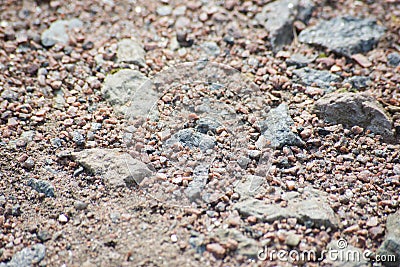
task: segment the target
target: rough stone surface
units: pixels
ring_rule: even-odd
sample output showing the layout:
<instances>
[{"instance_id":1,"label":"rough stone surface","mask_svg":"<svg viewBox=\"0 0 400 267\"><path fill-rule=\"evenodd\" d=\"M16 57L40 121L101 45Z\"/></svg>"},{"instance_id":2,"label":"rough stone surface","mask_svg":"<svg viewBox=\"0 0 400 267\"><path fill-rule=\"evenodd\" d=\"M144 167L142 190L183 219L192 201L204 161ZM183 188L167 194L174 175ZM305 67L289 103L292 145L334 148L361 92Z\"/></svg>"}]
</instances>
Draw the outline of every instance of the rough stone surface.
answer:
<instances>
[{"instance_id":1,"label":"rough stone surface","mask_svg":"<svg viewBox=\"0 0 400 267\"><path fill-rule=\"evenodd\" d=\"M106 149L94 148L72 153L72 158L93 174L100 175L104 178L106 184L112 187L128 186L132 186L136 184L140 184L143 179L151 175L151 172L143 162L133 158L127 153L120 152L116 149Z\"/></svg>"},{"instance_id":2,"label":"rough stone surface","mask_svg":"<svg viewBox=\"0 0 400 267\"><path fill-rule=\"evenodd\" d=\"M74 18L76 19L66 20L60 20L53 22L49 28L42 33L41 38L42 45L46 47L51 47L55 45L56 43L67 44L69 43L69 39L68 30L71 30L75 28L79 28L83 26L83 22L81 20Z\"/></svg>"},{"instance_id":3,"label":"rough stone surface","mask_svg":"<svg viewBox=\"0 0 400 267\"><path fill-rule=\"evenodd\" d=\"M235 229L220 229L214 234L217 236L221 243L225 243L228 239L232 239L238 242L238 246L236 250L236 253L250 258L256 258L259 250L260 246L256 240L247 237L242 234L239 230Z\"/></svg>"},{"instance_id":4,"label":"rough stone surface","mask_svg":"<svg viewBox=\"0 0 400 267\"><path fill-rule=\"evenodd\" d=\"M397 66L400 65L400 54L396 52L391 52L393 53L390 53L387 57L389 65L393 66Z\"/></svg>"},{"instance_id":5,"label":"rough stone surface","mask_svg":"<svg viewBox=\"0 0 400 267\"><path fill-rule=\"evenodd\" d=\"M200 150L205 151L208 149L212 149L215 145L215 138L202 133L196 131L192 129L183 129L172 135L172 137L171 138L167 140L167 145L171 145L175 143L179 142L183 145L188 147L191 148L191 149L195 147L200 148Z\"/></svg>"},{"instance_id":6,"label":"rough stone surface","mask_svg":"<svg viewBox=\"0 0 400 267\"><path fill-rule=\"evenodd\" d=\"M283 207L279 204L266 204L264 201L252 198L248 198L240 201L234 205L234 208L238 210L243 216L254 216L258 219L265 222L272 222L283 219L292 218L296 218L301 222L307 226L319 227L323 225L326 227L337 228L339 224L334 212L327 202L327 198L325 193L320 191L307 188L304 193L301 195L295 192L291 192L294 194L286 194L287 202L288 202L287 207Z\"/></svg>"},{"instance_id":7,"label":"rough stone surface","mask_svg":"<svg viewBox=\"0 0 400 267\"><path fill-rule=\"evenodd\" d=\"M206 53L206 55L210 56L215 57L219 56L220 52L221 52L219 47L217 43L211 41L209 42L205 42L200 45L201 49Z\"/></svg>"},{"instance_id":8,"label":"rough stone surface","mask_svg":"<svg viewBox=\"0 0 400 267\"><path fill-rule=\"evenodd\" d=\"M261 130L263 138L270 142L270 146L273 148L281 148L286 145L293 146L303 146L304 142L293 132L292 132L290 128L294 123L292 119L288 113L288 106L285 104L281 104L276 108L272 109L267 115L265 121L261 122Z\"/></svg>"},{"instance_id":9,"label":"rough stone surface","mask_svg":"<svg viewBox=\"0 0 400 267\"><path fill-rule=\"evenodd\" d=\"M279 51L283 46L291 43L293 39L293 24L296 19L307 22L312 12L314 5L312 1L304 0L278 0L265 5L265 6L260 14L256 15L256 19L269 33L269 38L274 51Z\"/></svg>"},{"instance_id":10,"label":"rough stone surface","mask_svg":"<svg viewBox=\"0 0 400 267\"><path fill-rule=\"evenodd\" d=\"M153 106L159 98L158 94L151 88L151 82L141 73L137 71L128 69L123 69L114 74L108 75L105 80L101 90L103 97L113 106L114 110L123 115L128 119L141 116L146 117Z\"/></svg>"},{"instance_id":11,"label":"rough stone surface","mask_svg":"<svg viewBox=\"0 0 400 267\"><path fill-rule=\"evenodd\" d=\"M332 258L328 252L327 259L331 265L329 266L338 267L361 267L368 266L368 262L363 256L364 251L351 245L347 245L347 241L343 240L332 240L327 246L327 250L333 250L336 252L332 254ZM344 255L343 257L339 257L339 255ZM346 245L343 249L344 243Z\"/></svg>"},{"instance_id":12,"label":"rough stone surface","mask_svg":"<svg viewBox=\"0 0 400 267\"><path fill-rule=\"evenodd\" d=\"M323 21L316 25L302 31L299 36L299 41L305 43L322 46L336 53L350 57L354 54L368 52L374 48L385 31L385 27L378 25L376 21L371 19L363 19L351 17L339 17L327 21Z\"/></svg>"},{"instance_id":13,"label":"rough stone surface","mask_svg":"<svg viewBox=\"0 0 400 267\"><path fill-rule=\"evenodd\" d=\"M358 89L366 88L367 87L371 84L371 79L370 81L369 77L361 76L351 76L353 77L346 78L343 82L343 83L347 83L351 84L353 88Z\"/></svg>"},{"instance_id":14,"label":"rough stone surface","mask_svg":"<svg viewBox=\"0 0 400 267\"><path fill-rule=\"evenodd\" d=\"M397 258L395 262L385 262L384 265L387 266L400 266L400 209L397 212L388 216L386 224L386 235L384 241L378 250L377 254L388 257L389 255L393 255Z\"/></svg>"},{"instance_id":15,"label":"rough stone surface","mask_svg":"<svg viewBox=\"0 0 400 267\"><path fill-rule=\"evenodd\" d=\"M29 267L39 263L43 260L46 254L46 247L42 244L37 244L30 247L25 248L15 254L14 255L11 260L7 263L0 263L0 267Z\"/></svg>"},{"instance_id":16,"label":"rough stone surface","mask_svg":"<svg viewBox=\"0 0 400 267\"><path fill-rule=\"evenodd\" d=\"M216 133L218 127L222 126L222 124L218 121L212 118L204 117L205 118L200 118L196 123L196 130L201 133L206 134L209 132Z\"/></svg>"},{"instance_id":17,"label":"rough stone surface","mask_svg":"<svg viewBox=\"0 0 400 267\"><path fill-rule=\"evenodd\" d=\"M134 64L143 67L146 65L145 62L145 52L142 46L137 40L129 39L122 39L122 40L118 42L118 46L117 55L118 62L122 62Z\"/></svg>"},{"instance_id":18,"label":"rough stone surface","mask_svg":"<svg viewBox=\"0 0 400 267\"><path fill-rule=\"evenodd\" d=\"M295 70L292 72L296 75L295 80L302 84L309 86L316 86L321 88L329 92L336 88L332 85L332 84L341 82L341 78L337 75L325 70L317 70L306 67L307 68L303 68Z\"/></svg>"},{"instance_id":19,"label":"rough stone surface","mask_svg":"<svg viewBox=\"0 0 400 267\"><path fill-rule=\"evenodd\" d=\"M329 123L338 124L342 124L344 127L349 128L356 125L369 130L377 134L380 134L386 142L394 142L394 135L392 131L392 121L383 108L373 97L365 93L333 93L323 97L316 102L313 108L317 115Z\"/></svg>"},{"instance_id":20,"label":"rough stone surface","mask_svg":"<svg viewBox=\"0 0 400 267\"><path fill-rule=\"evenodd\" d=\"M53 197L55 196L54 192L54 188L53 185L46 181L33 178L30 178L28 182L28 186L29 186L36 190L37 192L45 194L46 197Z\"/></svg>"},{"instance_id":21,"label":"rough stone surface","mask_svg":"<svg viewBox=\"0 0 400 267\"><path fill-rule=\"evenodd\" d=\"M290 58L286 60L287 65L290 66L295 66L298 68L302 68L307 66L307 65L315 60L315 57L304 56L304 55L296 53L297 54L293 54Z\"/></svg>"}]
</instances>

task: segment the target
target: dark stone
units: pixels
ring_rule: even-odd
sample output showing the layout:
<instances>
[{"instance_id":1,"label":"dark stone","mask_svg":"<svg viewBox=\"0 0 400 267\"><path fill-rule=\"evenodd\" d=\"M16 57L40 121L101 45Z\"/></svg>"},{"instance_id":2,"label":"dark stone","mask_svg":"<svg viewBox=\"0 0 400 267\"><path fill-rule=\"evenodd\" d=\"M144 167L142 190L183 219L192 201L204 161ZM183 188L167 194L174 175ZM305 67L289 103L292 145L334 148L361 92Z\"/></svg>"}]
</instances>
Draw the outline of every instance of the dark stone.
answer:
<instances>
[{"instance_id":1,"label":"dark stone","mask_svg":"<svg viewBox=\"0 0 400 267\"><path fill-rule=\"evenodd\" d=\"M333 83L339 83L341 80L340 76L337 75L325 70L317 70L306 67L306 68L297 69L292 72L297 76L294 80L308 86L314 86L314 84L318 87L323 88L321 89L325 89L329 92L336 88L330 84Z\"/></svg>"},{"instance_id":2,"label":"dark stone","mask_svg":"<svg viewBox=\"0 0 400 267\"><path fill-rule=\"evenodd\" d=\"M385 257L389 260L389 257L394 257L394 261L389 261L382 262L384 266L389 266L391 267L400 266L400 209L397 212L388 216L386 224L386 233L384 241L378 250L377 253L381 258Z\"/></svg>"},{"instance_id":3,"label":"dark stone","mask_svg":"<svg viewBox=\"0 0 400 267\"><path fill-rule=\"evenodd\" d=\"M293 132L292 132L290 128L294 123L294 122L288 113L288 106L285 104L281 104L276 108L271 110L267 115L266 120L261 123L261 130L262 134L259 138L264 138L271 143L268 145L273 148L281 148L286 145L293 146L303 146L304 142Z\"/></svg>"},{"instance_id":4,"label":"dark stone","mask_svg":"<svg viewBox=\"0 0 400 267\"><path fill-rule=\"evenodd\" d=\"M53 197L55 196L54 191L54 187L48 182L43 180L39 180L34 178L30 178L28 182L28 186L29 186L36 190L37 192L45 194L46 197Z\"/></svg>"},{"instance_id":5,"label":"dark stone","mask_svg":"<svg viewBox=\"0 0 400 267\"><path fill-rule=\"evenodd\" d=\"M174 143L179 142L183 145L192 148L197 147L201 149L199 150L206 151L207 149L211 149L214 148L215 144L215 138L212 137L202 133L196 131L192 129L183 129L174 134L171 138L167 140L167 145L170 145Z\"/></svg>"},{"instance_id":6,"label":"dark stone","mask_svg":"<svg viewBox=\"0 0 400 267\"><path fill-rule=\"evenodd\" d=\"M387 57L389 65L396 67L396 66L400 65L400 54L396 52L391 52L393 53L390 53Z\"/></svg>"},{"instance_id":7,"label":"dark stone","mask_svg":"<svg viewBox=\"0 0 400 267\"><path fill-rule=\"evenodd\" d=\"M281 50L283 46L291 43L293 39L293 24L295 20L302 20L306 23L310 17L315 4L308 0L277 0L279 1L274 1L265 5L261 13L256 15L256 19L269 33L269 37L272 47L275 52Z\"/></svg>"},{"instance_id":8,"label":"dark stone","mask_svg":"<svg viewBox=\"0 0 400 267\"><path fill-rule=\"evenodd\" d=\"M385 27L378 25L375 19L363 19L352 17L338 17L327 21L322 21L318 24L302 31L299 36L299 41L304 43L322 46L338 54L350 57L354 54L368 52L374 48L385 31Z\"/></svg>"},{"instance_id":9,"label":"dark stone","mask_svg":"<svg viewBox=\"0 0 400 267\"><path fill-rule=\"evenodd\" d=\"M392 130L392 120L381 105L371 96L365 93L332 93L320 98L314 105L313 110L317 115L328 123L337 124L342 124L345 128L350 128L354 126L359 126L376 134L380 134L385 142L389 142L390 143L394 141L394 134Z\"/></svg>"},{"instance_id":10,"label":"dark stone","mask_svg":"<svg viewBox=\"0 0 400 267\"><path fill-rule=\"evenodd\" d=\"M347 83L351 84L353 88L358 89L366 88L367 87L371 84L371 80L367 77L363 76L351 76L353 77L346 78L343 82L343 83Z\"/></svg>"}]
</instances>

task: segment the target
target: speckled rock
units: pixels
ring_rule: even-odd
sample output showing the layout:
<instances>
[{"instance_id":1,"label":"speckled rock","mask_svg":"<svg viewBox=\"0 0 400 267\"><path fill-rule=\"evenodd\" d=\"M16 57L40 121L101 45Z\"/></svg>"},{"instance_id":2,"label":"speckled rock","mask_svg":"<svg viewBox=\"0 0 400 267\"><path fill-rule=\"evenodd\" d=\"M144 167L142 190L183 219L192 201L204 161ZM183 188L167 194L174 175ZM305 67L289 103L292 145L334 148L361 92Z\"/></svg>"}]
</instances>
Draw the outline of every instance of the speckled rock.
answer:
<instances>
[{"instance_id":1,"label":"speckled rock","mask_svg":"<svg viewBox=\"0 0 400 267\"><path fill-rule=\"evenodd\" d=\"M46 247L42 244L37 244L30 247L25 248L18 252L14 254L11 260L7 263L0 263L0 267L29 267L39 263L43 260L46 254Z\"/></svg>"},{"instance_id":2,"label":"speckled rock","mask_svg":"<svg viewBox=\"0 0 400 267\"><path fill-rule=\"evenodd\" d=\"M299 146L303 146L304 142L289 128L295 123L288 113L288 106L285 104L281 104L276 108L270 110L265 120L261 122L261 127L262 137L259 138L264 138L271 143L268 145L273 148L281 148L286 145Z\"/></svg>"},{"instance_id":3,"label":"speckled rock","mask_svg":"<svg viewBox=\"0 0 400 267\"><path fill-rule=\"evenodd\" d=\"M327 21L322 21L318 24L302 31L299 36L299 41L304 43L316 45L325 47L338 54L350 57L354 54L368 52L374 48L385 31L385 27L378 25L375 19L363 19L351 17L338 17Z\"/></svg>"}]
</instances>

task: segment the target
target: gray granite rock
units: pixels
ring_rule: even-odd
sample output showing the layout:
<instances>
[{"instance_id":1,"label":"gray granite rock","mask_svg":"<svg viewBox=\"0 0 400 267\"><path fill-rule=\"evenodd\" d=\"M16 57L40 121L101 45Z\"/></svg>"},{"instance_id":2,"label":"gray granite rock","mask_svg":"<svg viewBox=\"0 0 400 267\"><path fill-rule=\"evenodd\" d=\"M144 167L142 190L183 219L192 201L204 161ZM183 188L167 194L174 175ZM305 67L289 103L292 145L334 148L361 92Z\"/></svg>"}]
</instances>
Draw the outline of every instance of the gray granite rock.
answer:
<instances>
[{"instance_id":1,"label":"gray granite rock","mask_svg":"<svg viewBox=\"0 0 400 267\"><path fill-rule=\"evenodd\" d=\"M338 54L350 57L354 54L368 52L374 48L385 31L385 27L378 25L375 19L363 19L352 17L338 17L327 21L322 21L316 25L308 28L302 31L299 36L299 41L305 43L315 45L322 46Z\"/></svg>"},{"instance_id":2,"label":"gray granite rock","mask_svg":"<svg viewBox=\"0 0 400 267\"><path fill-rule=\"evenodd\" d=\"M128 119L136 117L147 117L152 109L154 105L159 98L159 94L155 91L153 89L151 81L141 73L137 71L129 69L123 69L114 74L107 75L105 80L101 89L102 96L112 105L115 111L123 115Z\"/></svg>"},{"instance_id":3,"label":"gray granite rock","mask_svg":"<svg viewBox=\"0 0 400 267\"><path fill-rule=\"evenodd\" d=\"M201 48L205 53L208 56L216 57L220 55L220 49L217 43L210 41L206 42L205 42L200 45Z\"/></svg>"},{"instance_id":4,"label":"gray granite rock","mask_svg":"<svg viewBox=\"0 0 400 267\"><path fill-rule=\"evenodd\" d=\"M301 68L306 67L309 63L313 62L316 58L315 56L309 57L311 56L305 56L301 54L295 53L297 54L294 54L289 58L286 60L287 65L290 66L296 66L297 68Z\"/></svg>"},{"instance_id":5,"label":"gray granite rock","mask_svg":"<svg viewBox=\"0 0 400 267\"><path fill-rule=\"evenodd\" d=\"M344 127L349 128L356 125L364 128L382 136L385 142L395 142L394 134L392 130L392 120L380 104L370 95L366 93L333 93L325 96L316 101L314 105L313 110L317 115L328 123L337 124L342 124Z\"/></svg>"},{"instance_id":6,"label":"gray granite rock","mask_svg":"<svg viewBox=\"0 0 400 267\"><path fill-rule=\"evenodd\" d=\"M388 216L386 224L386 234L383 242L379 249L378 248L377 254L381 257L385 257L388 259L392 257L393 261L389 261L383 262L383 266L389 266L391 267L400 266L400 209L397 212Z\"/></svg>"},{"instance_id":7,"label":"gray granite rock","mask_svg":"<svg viewBox=\"0 0 400 267\"><path fill-rule=\"evenodd\" d=\"M293 39L293 24L295 20L301 20L306 23L311 15L314 6L314 2L307 0L277 0L279 1L274 1L265 5L261 13L256 15L256 19L269 33L269 37L272 47L275 52L280 50L283 46L291 43Z\"/></svg>"},{"instance_id":8,"label":"gray granite rock","mask_svg":"<svg viewBox=\"0 0 400 267\"><path fill-rule=\"evenodd\" d=\"M343 82L343 83L347 83L351 84L353 88L358 89L362 89L368 87L372 83L369 77L363 76L352 76L348 78L346 78Z\"/></svg>"},{"instance_id":9,"label":"gray granite rock","mask_svg":"<svg viewBox=\"0 0 400 267\"><path fill-rule=\"evenodd\" d=\"M389 65L394 66L395 66L395 67L400 65L400 54L396 52L389 53L387 57Z\"/></svg>"},{"instance_id":10,"label":"gray granite rock","mask_svg":"<svg viewBox=\"0 0 400 267\"><path fill-rule=\"evenodd\" d=\"M339 221L334 212L327 202L327 196L324 192L308 188L307 187L302 195L292 191L291 194L286 194L287 207L283 207L279 204L268 204L261 200L251 198L247 198L238 202L233 207L238 210L241 215L246 216L254 216L262 221L271 223L278 220L290 218L297 218L300 222L309 227L319 227L323 225L335 229L339 226Z\"/></svg>"},{"instance_id":11,"label":"gray granite rock","mask_svg":"<svg viewBox=\"0 0 400 267\"><path fill-rule=\"evenodd\" d=\"M123 62L133 64L135 64L139 66L144 67L146 66L145 61L145 52L142 45L136 40L126 38L128 39L123 39L118 42L117 58L118 62Z\"/></svg>"},{"instance_id":12,"label":"gray granite rock","mask_svg":"<svg viewBox=\"0 0 400 267\"><path fill-rule=\"evenodd\" d=\"M46 47L51 47L55 45L56 43L60 43L65 45L69 43L69 38L68 31L73 29L76 28L80 28L83 26L83 22L81 20L74 18L75 19L67 20L59 20L52 23L49 28L42 33L41 38L42 45Z\"/></svg>"},{"instance_id":13,"label":"gray granite rock","mask_svg":"<svg viewBox=\"0 0 400 267\"><path fill-rule=\"evenodd\" d=\"M183 145L188 147L192 149L196 147L203 151L214 148L215 144L216 141L214 137L198 132L193 129L183 129L172 135L170 139L167 140L166 144L169 145L179 142Z\"/></svg>"},{"instance_id":14,"label":"gray granite rock","mask_svg":"<svg viewBox=\"0 0 400 267\"><path fill-rule=\"evenodd\" d=\"M294 75L295 73L294 81L296 81L304 85L309 86L313 86L314 83L316 86L321 88L328 92L334 90L335 88L332 84L341 82L341 78L337 75L325 70L317 70L306 67L299 69L293 70Z\"/></svg>"},{"instance_id":15,"label":"gray granite rock","mask_svg":"<svg viewBox=\"0 0 400 267\"><path fill-rule=\"evenodd\" d=\"M47 197L53 197L55 196L54 192L54 188L52 184L47 181L42 180L33 178L30 178L28 182L28 186L32 187L35 190L40 193L46 194L44 195Z\"/></svg>"},{"instance_id":16,"label":"gray granite rock","mask_svg":"<svg viewBox=\"0 0 400 267\"><path fill-rule=\"evenodd\" d=\"M143 179L150 176L152 173L144 163L131 157L128 153L121 152L116 149L108 149L95 148L91 149L86 149L79 152L74 152L71 154L72 158L93 174L102 176L107 186L114 187L140 185Z\"/></svg>"},{"instance_id":17,"label":"gray granite rock","mask_svg":"<svg viewBox=\"0 0 400 267\"><path fill-rule=\"evenodd\" d=\"M42 244L36 244L32 246L25 248L18 252L14 254L11 260L7 263L0 263L0 267L30 267L34 265L36 266L39 263L43 260L46 254L46 247Z\"/></svg>"},{"instance_id":18,"label":"gray granite rock","mask_svg":"<svg viewBox=\"0 0 400 267\"><path fill-rule=\"evenodd\" d=\"M266 119L261 123L261 129L262 137L259 138L264 138L271 143L268 145L274 149L281 148L286 145L291 146L303 146L304 143L290 128L294 123L288 112L288 106L285 104L280 104L277 108L271 109L267 115Z\"/></svg>"}]
</instances>

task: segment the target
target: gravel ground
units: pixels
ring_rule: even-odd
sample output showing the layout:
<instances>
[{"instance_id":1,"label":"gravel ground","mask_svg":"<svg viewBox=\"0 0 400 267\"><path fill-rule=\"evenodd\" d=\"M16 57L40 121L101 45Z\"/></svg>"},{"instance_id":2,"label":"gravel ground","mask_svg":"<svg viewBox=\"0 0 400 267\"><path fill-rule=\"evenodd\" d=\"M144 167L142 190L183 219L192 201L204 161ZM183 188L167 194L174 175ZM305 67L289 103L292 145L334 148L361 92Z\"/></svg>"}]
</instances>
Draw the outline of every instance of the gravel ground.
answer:
<instances>
[{"instance_id":1,"label":"gravel ground","mask_svg":"<svg viewBox=\"0 0 400 267\"><path fill-rule=\"evenodd\" d=\"M0 266L383 266L400 266L400 205L400 2L395 0L363 1L238 1L140 1L97 0L93 1L0 0ZM340 261L321 256L328 247L371 253L365 261ZM312 259L285 262L265 253L265 247L270 251L314 251ZM396 255L396 262L374 262L381 255Z\"/></svg>"}]
</instances>

